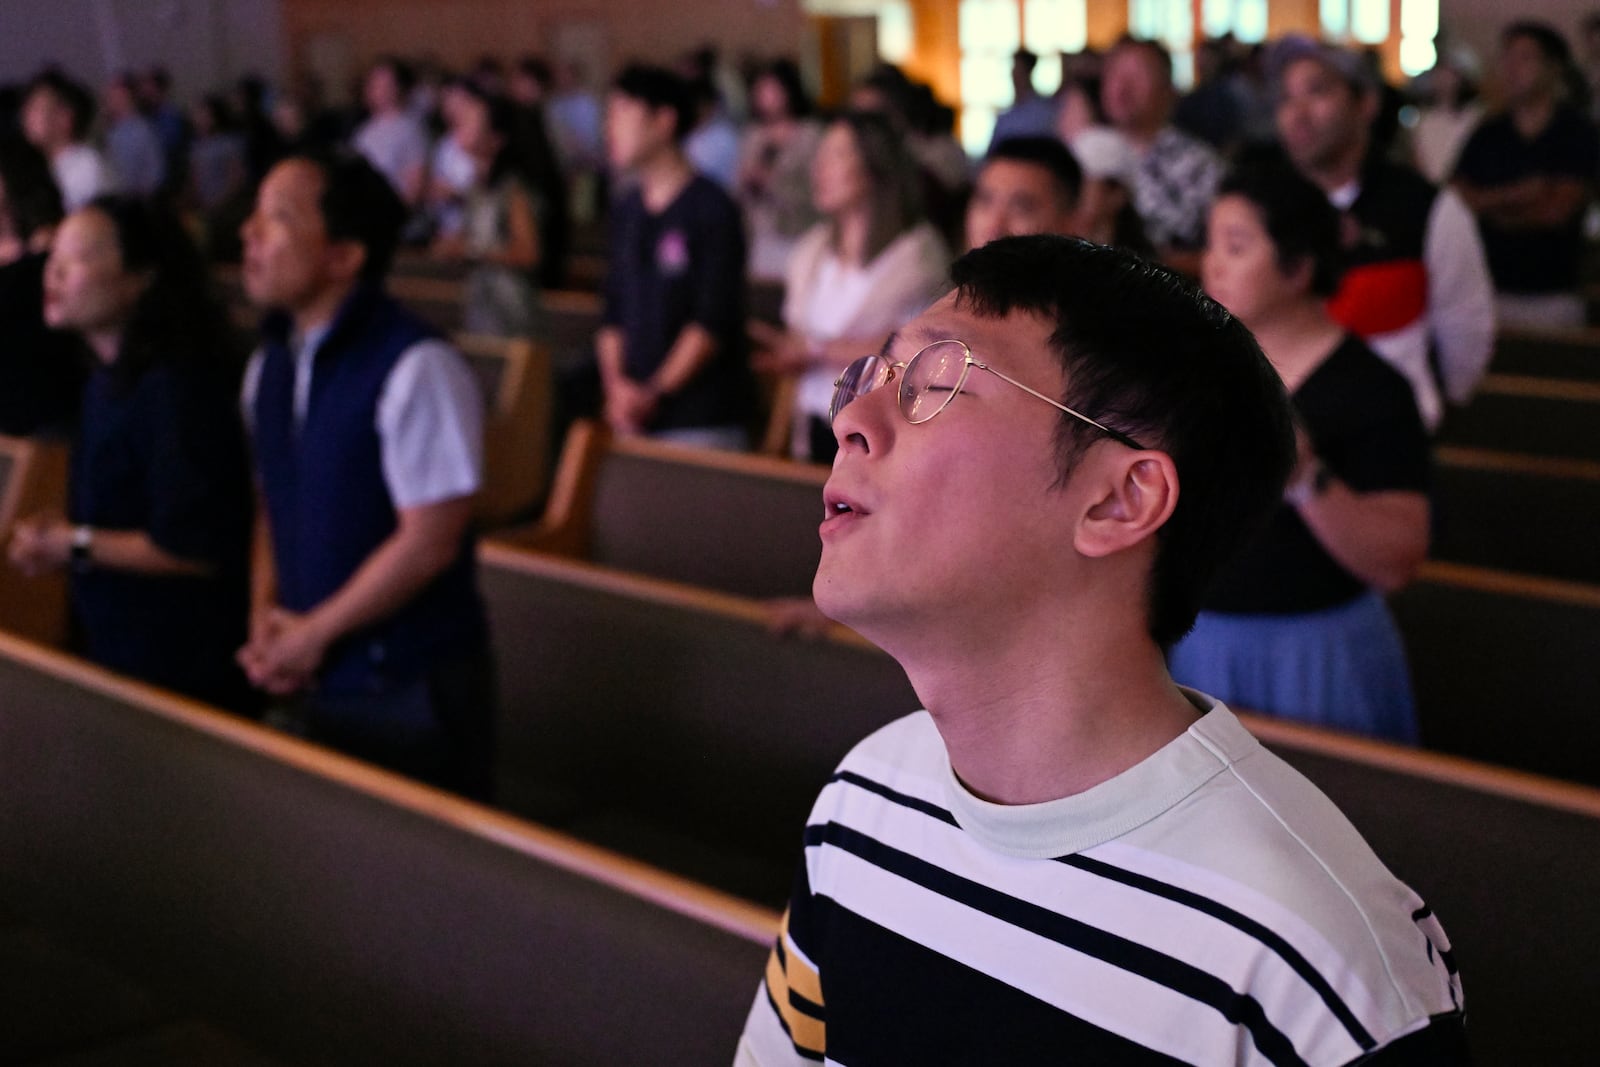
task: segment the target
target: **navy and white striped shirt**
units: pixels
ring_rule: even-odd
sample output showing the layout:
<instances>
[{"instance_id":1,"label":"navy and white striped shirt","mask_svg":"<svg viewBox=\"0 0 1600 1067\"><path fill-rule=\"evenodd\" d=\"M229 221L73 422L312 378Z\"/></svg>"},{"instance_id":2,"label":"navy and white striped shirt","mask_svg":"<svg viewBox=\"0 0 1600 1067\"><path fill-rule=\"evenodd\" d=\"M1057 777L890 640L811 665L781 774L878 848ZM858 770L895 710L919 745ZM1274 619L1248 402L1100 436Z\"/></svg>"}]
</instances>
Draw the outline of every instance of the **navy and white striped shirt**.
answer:
<instances>
[{"instance_id":1,"label":"navy and white striped shirt","mask_svg":"<svg viewBox=\"0 0 1600 1067\"><path fill-rule=\"evenodd\" d=\"M807 826L803 869L739 1048L739 1067L820 1062L844 1064L1113 1063L1344 1064L1364 1058L1450 1062L1460 1047L1461 990L1443 930L1417 895L1391 875L1329 799L1254 739L1222 704L1190 694L1211 709L1185 733L1137 766L1083 793L1038 805L1002 806L977 799L957 781L932 718L924 711L890 724L856 747L821 793Z\"/></svg>"}]
</instances>

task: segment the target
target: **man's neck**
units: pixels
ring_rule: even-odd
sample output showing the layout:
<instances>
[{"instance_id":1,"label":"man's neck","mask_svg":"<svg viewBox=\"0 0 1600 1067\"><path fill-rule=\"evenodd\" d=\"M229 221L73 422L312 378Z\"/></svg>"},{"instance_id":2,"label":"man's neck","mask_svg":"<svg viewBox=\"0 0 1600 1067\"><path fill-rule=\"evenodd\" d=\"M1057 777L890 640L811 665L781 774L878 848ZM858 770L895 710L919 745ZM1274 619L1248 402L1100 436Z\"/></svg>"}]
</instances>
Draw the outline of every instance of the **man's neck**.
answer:
<instances>
[{"instance_id":1,"label":"man's neck","mask_svg":"<svg viewBox=\"0 0 1600 1067\"><path fill-rule=\"evenodd\" d=\"M1138 154L1142 156L1150 150L1156 140L1166 127L1166 123L1163 121L1153 125L1145 125L1137 127L1124 127L1121 131L1125 137L1135 149Z\"/></svg>"},{"instance_id":2,"label":"man's neck","mask_svg":"<svg viewBox=\"0 0 1600 1067\"><path fill-rule=\"evenodd\" d=\"M1542 134L1554 119L1556 108L1556 100L1546 94L1535 98L1522 101L1510 107L1510 115L1514 126L1521 137L1525 140L1533 140Z\"/></svg>"},{"instance_id":3,"label":"man's neck","mask_svg":"<svg viewBox=\"0 0 1600 1067\"><path fill-rule=\"evenodd\" d=\"M694 173L686 158L674 145L660 151L641 163L636 171L639 181L641 195L647 210L653 214L659 214L672 204L692 179Z\"/></svg>"},{"instance_id":4,"label":"man's neck","mask_svg":"<svg viewBox=\"0 0 1600 1067\"><path fill-rule=\"evenodd\" d=\"M1064 626L1013 627L1009 636L1025 635L1021 641L985 640L974 634L923 655L897 655L938 727L957 775L974 794L998 804L1034 804L1081 793L1133 767L1183 733L1199 715L1171 680L1161 652L1139 624L1120 627L1084 616ZM948 654L951 647L962 649L957 658ZM1080 635L1064 642L1062 634Z\"/></svg>"},{"instance_id":5,"label":"man's neck","mask_svg":"<svg viewBox=\"0 0 1600 1067\"><path fill-rule=\"evenodd\" d=\"M1367 153L1368 143L1363 139L1355 142L1336 156L1319 164L1309 165L1302 170L1303 174L1326 194L1332 194L1358 180Z\"/></svg>"},{"instance_id":6,"label":"man's neck","mask_svg":"<svg viewBox=\"0 0 1600 1067\"><path fill-rule=\"evenodd\" d=\"M329 285L320 290L311 298L290 310L295 338L304 338L314 331L325 328L330 325L357 285L355 279L348 282Z\"/></svg>"}]
</instances>

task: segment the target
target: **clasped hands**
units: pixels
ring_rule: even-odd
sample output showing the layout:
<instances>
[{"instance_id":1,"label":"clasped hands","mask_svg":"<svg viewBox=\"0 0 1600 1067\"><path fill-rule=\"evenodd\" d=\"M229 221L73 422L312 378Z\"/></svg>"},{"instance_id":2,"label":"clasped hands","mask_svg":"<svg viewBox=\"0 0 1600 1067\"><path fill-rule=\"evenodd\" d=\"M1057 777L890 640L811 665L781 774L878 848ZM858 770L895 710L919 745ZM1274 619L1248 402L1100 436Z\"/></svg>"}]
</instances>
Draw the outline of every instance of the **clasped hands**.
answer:
<instances>
[{"instance_id":1,"label":"clasped hands","mask_svg":"<svg viewBox=\"0 0 1600 1067\"><path fill-rule=\"evenodd\" d=\"M289 696L305 688L313 679L325 656L329 642L311 614L299 614L273 606L252 612L249 641L236 655L237 661L253 685L274 696Z\"/></svg>"}]
</instances>

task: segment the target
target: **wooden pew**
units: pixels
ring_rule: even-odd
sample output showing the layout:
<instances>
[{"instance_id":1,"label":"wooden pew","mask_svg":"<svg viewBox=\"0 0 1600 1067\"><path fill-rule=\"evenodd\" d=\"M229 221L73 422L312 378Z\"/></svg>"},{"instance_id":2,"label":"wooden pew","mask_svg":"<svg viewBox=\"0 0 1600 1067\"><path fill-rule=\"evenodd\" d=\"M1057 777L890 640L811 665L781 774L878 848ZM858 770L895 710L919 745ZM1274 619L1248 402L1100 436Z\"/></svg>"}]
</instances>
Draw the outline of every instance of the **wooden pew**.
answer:
<instances>
[{"instance_id":1,"label":"wooden pew","mask_svg":"<svg viewBox=\"0 0 1600 1067\"><path fill-rule=\"evenodd\" d=\"M16 522L42 512L64 513L66 509L69 448L64 443L0 436L0 630L52 645L63 645L67 639L68 619L66 577L59 573L28 579L10 565L5 556Z\"/></svg>"},{"instance_id":2,"label":"wooden pew","mask_svg":"<svg viewBox=\"0 0 1600 1067\"><path fill-rule=\"evenodd\" d=\"M1531 577L1449 563L1426 563L1416 581L1389 599L1407 647L1424 743L1428 748L1580 782L1600 784L1600 717L1595 716L1600 684L1600 586Z\"/></svg>"},{"instance_id":3,"label":"wooden pew","mask_svg":"<svg viewBox=\"0 0 1600 1067\"><path fill-rule=\"evenodd\" d=\"M444 333L450 334L462 329L464 314L464 286L459 278L395 273L387 281L389 294Z\"/></svg>"},{"instance_id":4,"label":"wooden pew","mask_svg":"<svg viewBox=\"0 0 1600 1067\"><path fill-rule=\"evenodd\" d=\"M1475 1062L1482 1064L1580 1064L1593 1060L1593 1006L1600 1001L1600 972L1591 958L1600 933L1593 902L1600 893L1600 791L1447 757L1252 716L1241 716L1259 737L1325 791L1350 818L1389 867L1419 893L1444 923L1463 977L1468 1031ZM1502 710L1537 729L1536 716Z\"/></svg>"},{"instance_id":5,"label":"wooden pew","mask_svg":"<svg viewBox=\"0 0 1600 1067\"><path fill-rule=\"evenodd\" d=\"M1600 461L1600 382L1495 374L1486 375L1470 405L1450 412L1440 430L1440 443L1540 455Z\"/></svg>"},{"instance_id":6,"label":"wooden pew","mask_svg":"<svg viewBox=\"0 0 1600 1067\"><path fill-rule=\"evenodd\" d=\"M551 290L542 294L553 364L558 372L567 372L594 361L594 337L601 324L602 304L598 294L565 290Z\"/></svg>"},{"instance_id":7,"label":"wooden pew","mask_svg":"<svg viewBox=\"0 0 1600 1067\"><path fill-rule=\"evenodd\" d=\"M506 534L506 539L529 548L583 558L612 567L750 597L808 595L820 552L821 491L828 469L758 456L682 448L641 439L614 438L596 423L579 422L568 432L544 517L532 527Z\"/></svg>"},{"instance_id":8,"label":"wooden pew","mask_svg":"<svg viewBox=\"0 0 1600 1067\"><path fill-rule=\"evenodd\" d=\"M479 523L490 528L529 517L542 499L548 481L552 390L549 352L544 346L527 341L461 334L453 339L476 374L488 407L484 431L485 484L476 508Z\"/></svg>"},{"instance_id":9,"label":"wooden pew","mask_svg":"<svg viewBox=\"0 0 1600 1067\"><path fill-rule=\"evenodd\" d=\"M1498 335L1491 368L1497 374L1594 381L1600 381L1600 329L1587 327L1579 329L1503 329Z\"/></svg>"},{"instance_id":10,"label":"wooden pew","mask_svg":"<svg viewBox=\"0 0 1600 1067\"><path fill-rule=\"evenodd\" d=\"M905 710L909 696L897 694L892 661L867 649L850 657L850 641L764 643L759 616L748 603L581 565L484 548L486 590L500 647L507 801L552 806L539 792L560 788L581 812L567 817L572 831L691 865L712 832L727 840L772 834L789 845L766 855L751 854L749 871L725 863L712 876L769 883L761 898L783 893L799 851L789 827L839 756L880 722ZM1386 862L1442 915L1465 975L1472 1037L1479 1062L1577 1062L1590 1048L1585 1007L1600 996L1600 977L1589 958L1598 923L1590 903L1600 888L1600 792L1451 758L1246 715L1247 725L1339 802Z\"/></svg>"},{"instance_id":11,"label":"wooden pew","mask_svg":"<svg viewBox=\"0 0 1600 1067\"><path fill-rule=\"evenodd\" d=\"M1436 451L1434 490L1435 520L1431 556L1446 561L1569 580L1600 583L1600 555L1595 546L1596 525L1600 522L1600 462L1515 454L1442 445Z\"/></svg>"},{"instance_id":12,"label":"wooden pew","mask_svg":"<svg viewBox=\"0 0 1600 1067\"><path fill-rule=\"evenodd\" d=\"M510 810L776 907L789 891L805 817L823 783L851 746L879 726L920 705L896 662L841 627L828 639L803 640L773 637L758 603L491 543L480 547L481 576L498 662L501 709L497 786L500 802Z\"/></svg>"},{"instance_id":13,"label":"wooden pew","mask_svg":"<svg viewBox=\"0 0 1600 1067\"><path fill-rule=\"evenodd\" d=\"M7 802L0 806L0 901L5 912L136 982L182 1015L229 1033L281 1062L313 1064L702 1064L729 1060L776 925L776 915L555 834L11 638L0 641L0 774ZM104 1005L87 1003L86 1020Z\"/></svg>"}]
</instances>

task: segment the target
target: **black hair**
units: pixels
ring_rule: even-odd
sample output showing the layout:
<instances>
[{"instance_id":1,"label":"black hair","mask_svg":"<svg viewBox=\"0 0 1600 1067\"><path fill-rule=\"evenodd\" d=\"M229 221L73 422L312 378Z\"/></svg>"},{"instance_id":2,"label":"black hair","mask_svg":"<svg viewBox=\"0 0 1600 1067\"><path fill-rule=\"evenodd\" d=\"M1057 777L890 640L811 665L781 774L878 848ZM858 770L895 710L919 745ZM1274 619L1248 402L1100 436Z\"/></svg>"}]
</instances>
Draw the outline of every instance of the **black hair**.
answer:
<instances>
[{"instance_id":1,"label":"black hair","mask_svg":"<svg viewBox=\"0 0 1600 1067\"><path fill-rule=\"evenodd\" d=\"M1016 51L1012 57L1014 65L1021 65L1030 73L1036 68L1039 57L1033 52L1024 48Z\"/></svg>"},{"instance_id":2,"label":"black hair","mask_svg":"<svg viewBox=\"0 0 1600 1067\"><path fill-rule=\"evenodd\" d=\"M73 139L80 140L86 136L94 119L97 106L93 95L85 86L56 69L47 69L34 77L29 83L26 95L30 96L39 91L47 91L71 111Z\"/></svg>"},{"instance_id":3,"label":"black hair","mask_svg":"<svg viewBox=\"0 0 1600 1067\"><path fill-rule=\"evenodd\" d=\"M552 71L547 61L540 56L529 54L518 60L515 68L518 73L530 78L539 85L542 90L548 91L553 83Z\"/></svg>"},{"instance_id":4,"label":"black hair","mask_svg":"<svg viewBox=\"0 0 1600 1067\"><path fill-rule=\"evenodd\" d=\"M1332 296L1337 290L1345 267L1339 216L1324 194L1286 161L1274 157L1246 159L1224 178L1215 196L1236 195L1251 203L1275 248L1279 270L1287 275L1308 262L1311 266L1310 293L1323 297Z\"/></svg>"},{"instance_id":5,"label":"black hair","mask_svg":"<svg viewBox=\"0 0 1600 1067\"><path fill-rule=\"evenodd\" d=\"M237 351L226 311L214 293L202 256L174 213L137 197L103 196L92 200L84 210L100 213L111 222L124 272L148 274L148 283L136 301L122 334L118 357L112 368L113 380L123 389L131 388L152 367L164 364L226 372Z\"/></svg>"},{"instance_id":6,"label":"black hair","mask_svg":"<svg viewBox=\"0 0 1600 1067\"><path fill-rule=\"evenodd\" d=\"M663 67L634 63L624 68L613 81L613 89L623 95L643 103L652 111L671 110L674 114L674 139L681 142L694 126L696 118L694 97L688 82L677 74Z\"/></svg>"},{"instance_id":7,"label":"black hair","mask_svg":"<svg viewBox=\"0 0 1600 1067\"><path fill-rule=\"evenodd\" d=\"M1059 139L1044 136L1008 137L992 147L984 161L1007 160L1034 165L1047 171L1066 204L1073 205L1078 201L1082 189L1083 177L1081 167L1068 148Z\"/></svg>"},{"instance_id":8,"label":"black hair","mask_svg":"<svg viewBox=\"0 0 1600 1067\"><path fill-rule=\"evenodd\" d=\"M888 245L924 218L919 184L920 172L890 118L877 112L848 111L835 118L834 123L847 128L867 176L871 202L871 216L864 254L867 262L876 258Z\"/></svg>"},{"instance_id":9,"label":"black hair","mask_svg":"<svg viewBox=\"0 0 1600 1067\"><path fill-rule=\"evenodd\" d=\"M319 206L328 238L334 241L352 241L361 245L366 253L359 277L368 283L381 281L391 266L408 211L388 180L358 153L346 148L293 154L288 158L309 164L319 170L323 183Z\"/></svg>"},{"instance_id":10,"label":"black hair","mask_svg":"<svg viewBox=\"0 0 1600 1067\"><path fill-rule=\"evenodd\" d=\"M1246 327L1184 277L1123 251L1073 238L1037 235L1003 238L963 255L951 269L959 306L983 318L1000 318L1019 311L1041 316L1054 325L1048 343L1064 368L1068 384L1061 402L1171 456L1181 484L1176 508L1157 535L1156 554L1147 590L1149 631L1155 643L1168 648L1191 628L1209 584L1234 551L1277 506L1296 455L1291 415L1283 384ZM1059 479L1064 484L1084 449L1104 436L1075 419L1063 416L1057 433Z\"/></svg>"},{"instance_id":11,"label":"black hair","mask_svg":"<svg viewBox=\"0 0 1600 1067\"><path fill-rule=\"evenodd\" d=\"M809 116L813 110L813 103L805 88L799 68L794 61L781 57L760 67L752 79L752 84L766 77L773 80L782 88L786 102L786 110L791 117L800 118Z\"/></svg>"},{"instance_id":12,"label":"black hair","mask_svg":"<svg viewBox=\"0 0 1600 1067\"><path fill-rule=\"evenodd\" d=\"M1533 42L1547 62L1565 69L1572 64L1571 50L1564 36L1550 24L1539 20L1524 19L1511 22L1502 29L1500 39L1503 46L1518 38L1524 38Z\"/></svg>"},{"instance_id":13,"label":"black hair","mask_svg":"<svg viewBox=\"0 0 1600 1067\"><path fill-rule=\"evenodd\" d=\"M371 70L388 69L395 82L402 101L410 94L416 85L417 77L414 67L398 56L388 55L379 58L372 66Z\"/></svg>"},{"instance_id":14,"label":"black hair","mask_svg":"<svg viewBox=\"0 0 1600 1067\"><path fill-rule=\"evenodd\" d=\"M0 140L0 185L3 189L5 209L14 233L25 243L40 230L57 225L63 219L63 202L48 161L40 150L20 136L8 133Z\"/></svg>"},{"instance_id":15,"label":"black hair","mask_svg":"<svg viewBox=\"0 0 1600 1067\"><path fill-rule=\"evenodd\" d=\"M1126 50L1141 50L1156 60L1161 75L1168 85L1172 84L1174 75L1172 53L1160 40L1126 34L1115 42L1108 54Z\"/></svg>"}]
</instances>

